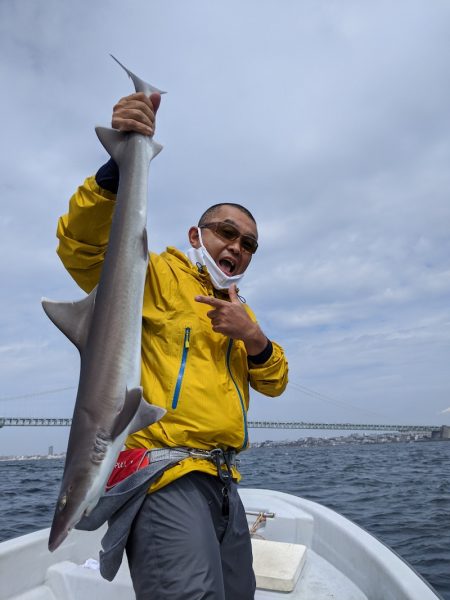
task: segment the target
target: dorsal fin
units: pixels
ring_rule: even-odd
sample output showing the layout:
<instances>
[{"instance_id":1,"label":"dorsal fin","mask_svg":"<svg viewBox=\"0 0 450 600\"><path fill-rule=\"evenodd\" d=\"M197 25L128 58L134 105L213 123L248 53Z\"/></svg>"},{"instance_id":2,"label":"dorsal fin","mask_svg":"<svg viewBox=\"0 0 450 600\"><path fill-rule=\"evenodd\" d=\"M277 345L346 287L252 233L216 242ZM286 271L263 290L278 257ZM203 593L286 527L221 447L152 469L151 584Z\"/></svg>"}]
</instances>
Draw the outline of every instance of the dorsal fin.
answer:
<instances>
[{"instance_id":1,"label":"dorsal fin","mask_svg":"<svg viewBox=\"0 0 450 600\"><path fill-rule=\"evenodd\" d=\"M97 288L94 288L91 293L81 300L73 302L57 302L44 298L41 300L44 311L52 321L78 349L81 353L86 344L94 308Z\"/></svg>"}]
</instances>

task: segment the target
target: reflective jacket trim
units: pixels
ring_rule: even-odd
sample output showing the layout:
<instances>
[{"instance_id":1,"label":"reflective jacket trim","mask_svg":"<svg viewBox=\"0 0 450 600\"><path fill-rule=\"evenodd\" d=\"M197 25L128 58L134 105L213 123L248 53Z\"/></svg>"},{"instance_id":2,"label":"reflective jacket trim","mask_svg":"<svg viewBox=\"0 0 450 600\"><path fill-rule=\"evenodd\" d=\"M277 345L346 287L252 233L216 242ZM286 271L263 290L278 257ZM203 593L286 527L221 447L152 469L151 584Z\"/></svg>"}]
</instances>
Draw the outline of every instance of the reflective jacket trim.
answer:
<instances>
[{"instance_id":1,"label":"reflective jacket trim","mask_svg":"<svg viewBox=\"0 0 450 600\"><path fill-rule=\"evenodd\" d=\"M235 387L238 395L241 407L243 417L244 431L244 440L241 448L246 448L248 443L248 435L247 416L243 399L241 393L231 370L230 361L231 352L233 343L233 339L230 339L228 345L226 357L226 362L228 371Z\"/></svg>"}]
</instances>

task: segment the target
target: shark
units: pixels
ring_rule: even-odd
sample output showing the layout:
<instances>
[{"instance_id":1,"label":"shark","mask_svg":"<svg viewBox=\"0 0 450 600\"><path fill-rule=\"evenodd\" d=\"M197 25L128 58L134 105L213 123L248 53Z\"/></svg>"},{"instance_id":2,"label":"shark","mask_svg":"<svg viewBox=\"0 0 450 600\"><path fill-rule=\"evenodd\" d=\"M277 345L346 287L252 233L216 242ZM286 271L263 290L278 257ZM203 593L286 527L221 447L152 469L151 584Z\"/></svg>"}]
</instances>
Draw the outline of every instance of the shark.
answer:
<instances>
[{"instance_id":1,"label":"shark","mask_svg":"<svg viewBox=\"0 0 450 600\"><path fill-rule=\"evenodd\" d=\"M164 416L166 410L148 402L143 396L143 390L140 384L142 312L145 281L148 263L148 251L146 227L147 211L148 177L150 162L163 148L152 137L96 126L97 137L118 166L120 177L108 246L98 285L83 299L71 302L58 302L43 298L42 305L46 314L77 348L80 355L80 373L62 480L50 532L48 546L50 551L55 551L77 523L91 512L104 492L106 483L128 434L149 426ZM139 78L111 55L132 79L136 92L143 92L149 96L154 92L165 93Z\"/></svg>"}]
</instances>

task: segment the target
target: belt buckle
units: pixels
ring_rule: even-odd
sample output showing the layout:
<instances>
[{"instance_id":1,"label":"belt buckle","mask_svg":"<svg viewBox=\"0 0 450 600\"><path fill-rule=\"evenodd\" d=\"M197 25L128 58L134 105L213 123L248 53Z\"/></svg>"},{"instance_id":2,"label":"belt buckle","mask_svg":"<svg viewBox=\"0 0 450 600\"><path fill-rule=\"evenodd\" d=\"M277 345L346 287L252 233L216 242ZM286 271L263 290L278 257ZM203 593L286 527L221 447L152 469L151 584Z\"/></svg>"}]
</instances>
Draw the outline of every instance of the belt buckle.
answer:
<instances>
[{"instance_id":1,"label":"belt buckle","mask_svg":"<svg viewBox=\"0 0 450 600\"><path fill-rule=\"evenodd\" d=\"M211 460L215 465L217 469L218 476L222 483L227 486L231 483L232 477L232 473L229 458L227 453L220 448L217 448L210 451Z\"/></svg>"},{"instance_id":2,"label":"belt buckle","mask_svg":"<svg viewBox=\"0 0 450 600\"><path fill-rule=\"evenodd\" d=\"M187 451L189 455L190 456L196 458L201 458L206 459L210 458L211 453L210 452L206 450L192 449L188 449Z\"/></svg>"}]
</instances>

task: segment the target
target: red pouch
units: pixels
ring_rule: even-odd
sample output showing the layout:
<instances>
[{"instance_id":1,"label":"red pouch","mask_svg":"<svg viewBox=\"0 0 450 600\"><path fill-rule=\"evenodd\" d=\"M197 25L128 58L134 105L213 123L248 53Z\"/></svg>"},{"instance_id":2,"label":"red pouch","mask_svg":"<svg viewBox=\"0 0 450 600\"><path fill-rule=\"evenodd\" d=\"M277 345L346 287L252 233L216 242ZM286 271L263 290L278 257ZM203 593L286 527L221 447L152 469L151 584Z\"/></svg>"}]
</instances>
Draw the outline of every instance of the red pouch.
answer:
<instances>
[{"instance_id":1,"label":"red pouch","mask_svg":"<svg viewBox=\"0 0 450 600\"><path fill-rule=\"evenodd\" d=\"M139 448L137 449L129 449L121 451L118 457L116 464L111 473L106 485L106 490L108 491L127 477L132 474L145 467L150 463L148 450L144 448Z\"/></svg>"}]
</instances>

